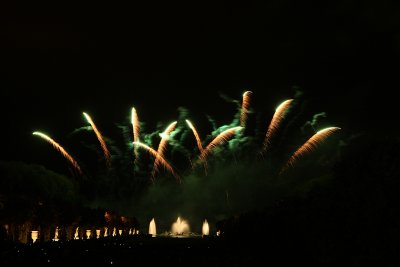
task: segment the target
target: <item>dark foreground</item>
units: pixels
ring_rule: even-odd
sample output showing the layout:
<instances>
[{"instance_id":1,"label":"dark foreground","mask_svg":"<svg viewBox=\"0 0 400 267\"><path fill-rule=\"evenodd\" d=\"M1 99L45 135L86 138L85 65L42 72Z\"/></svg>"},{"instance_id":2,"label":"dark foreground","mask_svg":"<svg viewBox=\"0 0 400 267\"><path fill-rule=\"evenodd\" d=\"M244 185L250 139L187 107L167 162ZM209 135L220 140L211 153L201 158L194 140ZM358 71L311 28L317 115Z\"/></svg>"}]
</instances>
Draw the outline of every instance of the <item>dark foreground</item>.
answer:
<instances>
[{"instance_id":1,"label":"dark foreground","mask_svg":"<svg viewBox=\"0 0 400 267\"><path fill-rule=\"evenodd\" d=\"M99 240L84 240L57 242L51 242L32 244L23 244L7 243L2 245L1 254L0 266L71 266L79 264L81 266L101 266L105 265L120 266L236 266L254 266L257 262L257 258L248 253L247 249L239 250L234 247L229 245L227 241L222 238L175 238L159 237L155 238L147 237L127 237L125 238L106 238Z\"/></svg>"}]
</instances>

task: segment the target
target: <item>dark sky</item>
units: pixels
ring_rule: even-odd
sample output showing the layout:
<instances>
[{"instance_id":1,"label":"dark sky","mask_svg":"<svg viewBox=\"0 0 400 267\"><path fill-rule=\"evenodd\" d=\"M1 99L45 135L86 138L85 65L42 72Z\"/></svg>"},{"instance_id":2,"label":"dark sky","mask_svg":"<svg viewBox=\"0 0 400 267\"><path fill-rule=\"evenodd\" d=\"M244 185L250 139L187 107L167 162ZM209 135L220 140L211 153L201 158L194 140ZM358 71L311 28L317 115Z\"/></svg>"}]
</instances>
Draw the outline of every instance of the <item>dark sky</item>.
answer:
<instances>
[{"instance_id":1,"label":"dark sky","mask_svg":"<svg viewBox=\"0 0 400 267\"><path fill-rule=\"evenodd\" d=\"M35 2L23 8L8 5L1 10L1 94L2 133L1 160L42 161L36 157L40 147L31 135L33 130L43 130L62 143L71 131L85 124L80 112L88 111L105 132L110 131L114 123L126 120L133 105L137 108L142 119L154 130L156 121L169 122L176 119L178 106L186 106L198 117L209 114L226 123L230 122L235 109L220 99L218 91L239 100L244 90L253 90L258 110L272 115L274 109L282 100L293 97L293 86L301 87L314 112L326 111L332 123L353 132L373 130L380 134L397 131L397 102L394 96L398 88L400 41L400 7L396 1L336 1L329 3L318 1L282 1L241 1L222 4L196 2L176 3L168 1L160 5L153 3L122 6L113 3L75 6L65 4L41 5Z\"/></svg>"}]
</instances>

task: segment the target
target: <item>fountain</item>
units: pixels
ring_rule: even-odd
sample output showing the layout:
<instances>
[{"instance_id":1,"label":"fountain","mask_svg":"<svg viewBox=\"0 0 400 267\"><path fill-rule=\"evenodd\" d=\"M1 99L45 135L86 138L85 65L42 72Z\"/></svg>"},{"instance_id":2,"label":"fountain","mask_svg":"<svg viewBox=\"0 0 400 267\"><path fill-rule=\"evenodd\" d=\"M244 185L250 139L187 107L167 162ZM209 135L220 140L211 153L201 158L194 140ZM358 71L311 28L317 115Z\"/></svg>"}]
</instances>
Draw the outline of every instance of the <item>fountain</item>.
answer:
<instances>
[{"instance_id":1,"label":"fountain","mask_svg":"<svg viewBox=\"0 0 400 267\"><path fill-rule=\"evenodd\" d=\"M75 240L79 239L79 227L77 227L75 232L74 237Z\"/></svg>"},{"instance_id":2,"label":"fountain","mask_svg":"<svg viewBox=\"0 0 400 267\"><path fill-rule=\"evenodd\" d=\"M116 235L116 228L114 226L112 236L115 237Z\"/></svg>"},{"instance_id":3,"label":"fountain","mask_svg":"<svg viewBox=\"0 0 400 267\"><path fill-rule=\"evenodd\" d=\"M173 235L181 235L188 234L190 229L188 224L185 220L181 220L181 219L179 216L177 220L174 224L173 222L171 233L172 232Z\"/></svg>"},{"instance_id":4,"label":"fountain","mask_svg":"<svg viewBox=\"0 0 400 267\"><path fill-rule=\"evenodd\" d=\"M100 229L96 229L96 238L99 239L100 238L101 230Z\"/></svg>"},{"instance_id":5,"label":"fountain","mask_svg":"<svg viewBox=\"0 0 400 267\"><path fill-rule=\"evenodd\" d=\"M118 230L119 236L123 236L122 235L123 230L119 229L121 230Z\"/></svg>"},{"instance_id":6,"label":"fountain","mask_svg":"<svg viewBox=\"0 0 400 267\"><path fill-rule=\"evenodd\" d=\"M149 226L149 234L153 236L151 237L155 237L156 235L156 226L154 218L153 218L150 223Z\"/></svg>"},{"instance_id":7,"label":"fountain","mask_svg":"<svg viewBox=\"0 0 400 267\"><path fill-rule=\"evenodd\" d=\"M86 230L86 235L87 239L90 239L91 235L91 230Z\"/></svg>"},{"instance_id":8,"label":"fountain","mask_svg":"<svg viewBox=\"0 0 400 267\"><path fill-rule=\"evenodd\" d=\"M31 237L33 241L34 244L38 238L39 232L40 231L31 231Z\"/></svg>"},{"instance_id":9,"label":"fountain","mask_svg":"<svg viewBox=\"0 0 400 267\"><path fill-rule=\"evenodd\" d=\"M55 235L53 239L51 240L55 241L59 241L59 229L57 226L55 230Z\"/></svg>"},{"instance_id":10,"label":"fountain","mask_svg":"<svg viewBox=\"0 0 400 267\"><path fill-rule=\"evenodd\" d=\"M202 230L202 235L204 236L208 236L209 234L209 225L206 219L205 219L203 223Z\"/></svg>"},{"instance_id":11,"label":"fountain","mask_svg":"<svg viewBox=\"0 0 400 267\"><path fill-rule=\"evenodd\" d=\"M108 235L108 228L106 227L104 227L104 237L107 237Z\"/></svg>"}]
</instances>

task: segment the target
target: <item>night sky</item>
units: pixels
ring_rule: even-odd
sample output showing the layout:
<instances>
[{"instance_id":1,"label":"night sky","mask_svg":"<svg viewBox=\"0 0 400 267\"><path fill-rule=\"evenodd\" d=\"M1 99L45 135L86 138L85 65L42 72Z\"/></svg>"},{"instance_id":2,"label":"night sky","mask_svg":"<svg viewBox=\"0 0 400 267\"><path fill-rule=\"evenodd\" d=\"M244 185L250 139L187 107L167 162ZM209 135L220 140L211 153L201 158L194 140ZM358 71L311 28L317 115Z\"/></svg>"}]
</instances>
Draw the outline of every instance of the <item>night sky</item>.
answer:
<instances>
[{"instance_id":1,"label":"night sky","mask_svg":"<svg viewBox=\"0 0 400 267\"><path fill-rule=\"evenodd\" d=\"M160 5L150 3L121 6L113 4L81 5L77 6L57 4L43 6L35 2L23 8L8 6L2 10L1 35L1 97L2 131L1 160L13 160L38 163L52 169L51 161L60 172L65 163L49 146L31 135L34 130L43 131L72 150L74 141L68 141L69 135L74 129L87 125L82 116L82 111L88 112L104 134L119 139L117 123L127 123L131 107L135 106L148 131L154 131L158 121L166 125L178 117L177 107L184 106L190 111L203 136L208 135L205 114L213 116L220 125L230 122L237 108L220 97L221 93L240 102L243 91L248 90L254 91L254 109L264 115L266 128L276 106L284 100L293 97L297 88L302 91L311 120L313 113L326 112L331 125L342 127L346 135L369 131L383 135L397 133L396 99L394 95L398 88L398 65L400 52L399 5L393 1L337 1L328 4L311 1L271 1L261 4L255 1L234 2L225 4L187 3L168 2Z\"/></svg>"},{"instance_id":2,"label":"night sky","mask_svg":"<svg viewBox=\"0 0 400 267\"><path fill-rule=\"evenodd\" d=\"M165 264L163 255L169 254L175 265L190 265L179 260L189 255L189 262L201 264L203 255L219 255L228 266L254 266L253 262L260 260L266 265L275 261L282 265L316 262L318 266L399 266L400 149L398 108L400 47L400 0L342 0L332 1L246 0L221 3L198 1L175 2L132 1L129 6L112 2L88 4L54 1L50 5L32 1L22 7L9 3L0 5L0 248L1 256L8 254L9 263L35 264L30 253L21 253L18 247L10 243L7 254L1 251L5 240L19 242L23 234L11 236L4 226L12 225L14 233L40 229L43 233L57 227L112 227L125 225L122 215L137 223L141 233L146 233L151 219L156 218L158 234L168 230L179 215L188 221L193 232L200 233L203 220L208 219L212 235L219 229L222 239L227 238L222 248L206 249L202 254L165 250L166 246L155 245L126 256L131 262L157 260ZM141 125L140 140L157 149L161 133L172 121L179 120L164 156L183 180L178 184L170 171L160 170L151 182L154 159L142 150L134 160L130 116L132 107L136 107ZM253 91L246 127L201 159L192 132L184 122L189 118L197 129L205 147L222 130L238 125L243 92ZM69 249L52 257L68 265L85 262L85 255L102 255L104 259L124 249L99 246L106 252L97 251L82 243L86 252L76 253ZM272 137L267 149L260 153L268 126L277 106L285 100L295 98ZM35 130L45 133L61 144L79 163L84 174L79 176L70 163L41 138L31 135ZM100 145L81 112L88 112L104 136L112 155L111 165L106 165ZM328 126L337 126L313 149L318 140L298 154L293 153L319 130ZM105 221L105 211L111 211L114 219ZM46 255L42 249L36 256ZM86 257L93 266L93 257Z\"/></svg>"}]
</instances>

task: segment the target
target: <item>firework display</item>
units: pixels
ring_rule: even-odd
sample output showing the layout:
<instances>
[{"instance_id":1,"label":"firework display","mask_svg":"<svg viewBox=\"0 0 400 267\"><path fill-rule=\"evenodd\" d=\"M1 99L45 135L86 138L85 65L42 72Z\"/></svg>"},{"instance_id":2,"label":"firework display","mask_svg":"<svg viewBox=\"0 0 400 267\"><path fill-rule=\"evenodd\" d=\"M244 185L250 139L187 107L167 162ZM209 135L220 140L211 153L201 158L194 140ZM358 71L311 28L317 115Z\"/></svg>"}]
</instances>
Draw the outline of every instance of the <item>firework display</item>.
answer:
<instances>
[{"instance_id":1,"label":"firework display","mask_svg":"<svg viewBox=\"0 0 400 267\"><path fill-rule=\"evenodd\" d=\"M36 132L38 131L32 133L35 135L39 136L47 141L67 159L73 166L77 171L77 172L81 174L82 173L81 169L79 165L73 157L59 144L51 138L48 136L40 132Z\"/></svg>"},{"instance_id":2,"label":"firework display","mask_svg":"<svg viewBox=\"0 0 400 267\"><path fill-rule=\"evenodd\" d=\"M131 117L130 121L131 125L130 143L133 148L133 154L135 159L132 165L140 165L139 157L140 153L138 147L148 152L154 159L150 176L150 179L154 185L157 176L160 172L160 167L164 168L170 174L175 177L177 181L181 182L181 173L186 172L181 168L177 168L172 165L168 159L174 151L183 151L189 160L192 167L192 171L196 171L196 168L199 163L204 166L205 173L207 176L208 168L208 162L214 159L218 155L220 159L232 157L236 160L235 152L240 146L244 146L251 141L254 144L261 143L260 147L263 154L268 153L270 146L275 142L275 138L285 122L285 119L294 103L294 99L289 99L284 101L278 106L264 135L265 136L262 142L257 141L257 138L253 136L246 136L243 130L249 119L250 110L252 110L251 103L254 94L250 91L247 91L243 94L242 103L239 109L239 114L231 124L222 126L215 129L212 133L202 140L196 128L192 122L185 118L182 120L172 122L161 132L155 132L151 134L142 133L143 137L140 137L140 124L137 111L134 107L131 110ZM289 167L293 168L306 155L315 152L327 138L337 132L341 128L335 127L329 127L316 133L293 153L288 158L285 164L281 165L279 174L283 174ZM103 136L92 119L87 113L83 112L84 116L94 132L101 146L108 168L112 167L112 158L110 150L107 146ZM77 162L57 143L47 136L38 132L33 133L40 136L49 142L68 159L77 171L81 174L84 174ZM180 143L185 140L183 133L191 131L195 139L198 151L195 155L189 151L191 150ZM223 150L232 152L230 154L220 155ZM159 141L157 149L153 148L157 138ZM205 141L209 144L204 145Z\"/></svg>"},{"instance_id":3,"label":"firework display","mask_svg":"<svg viewBox=\"0 0 400 267\"><path fill-rule=\"evenodd\" d=\"M87 113L83 112L83 114L88 122L91 126L97 137L101 145L102 150L103 150L107 165L110 166L111 162L111 158L110 153L104 140L102 135L95 124L91 118Z\"/></svg>"}]
</instances>

